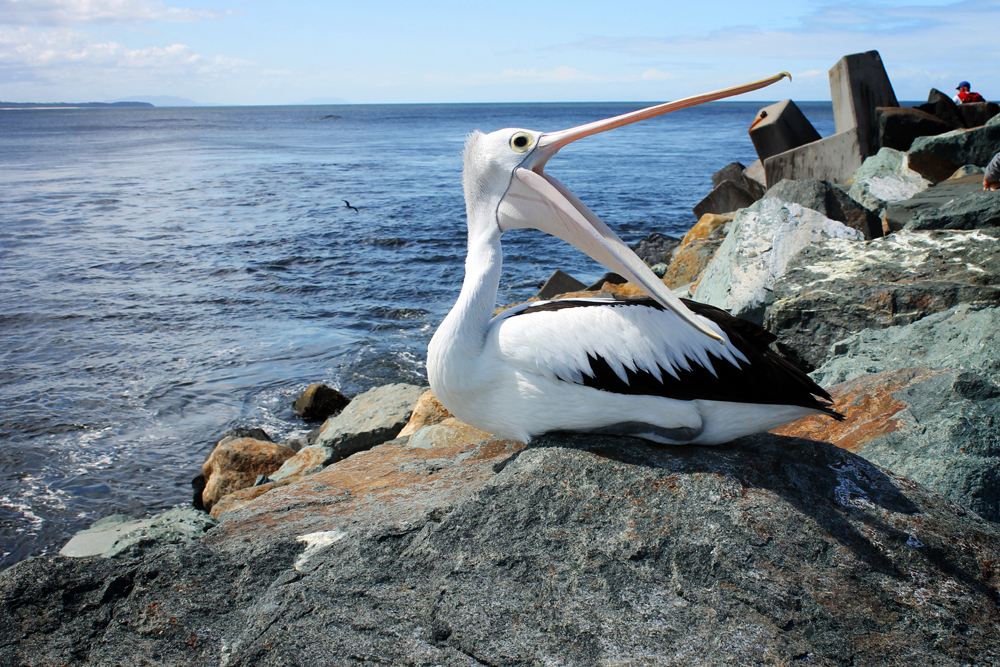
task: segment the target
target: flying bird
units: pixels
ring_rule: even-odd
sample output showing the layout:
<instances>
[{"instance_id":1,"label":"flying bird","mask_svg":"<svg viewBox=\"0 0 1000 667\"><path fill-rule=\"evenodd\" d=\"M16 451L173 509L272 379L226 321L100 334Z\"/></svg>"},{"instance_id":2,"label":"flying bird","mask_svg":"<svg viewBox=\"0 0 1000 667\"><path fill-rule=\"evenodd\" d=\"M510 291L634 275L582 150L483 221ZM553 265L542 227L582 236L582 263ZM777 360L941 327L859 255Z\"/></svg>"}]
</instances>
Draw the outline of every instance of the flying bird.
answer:
<instances>
[{"instance_id":1,"label":"flying bird","mask_svg":"<svg viewBox=\"0 0 1000 667\"><path fill-rule=\"evenodd\" d=\"M354 212L358 212L358 209L350 204L347 200L343 200L347 208L356 211Z\"/></svg>"},{"instance_id":2,"label":"flying bird","mask_svg":"<svg viewBox=\"0 0 1000 667\"><path fill-rule=\"evenodd\" d=\"M769 430L809 414L822 413L843 420L832 408L829 394L806 375L766 347L775 337L759 326L738 319L714 307L677 298L614 232L556 179L544 172L545 165L561 148L578 139L680 109L765 87L788 75L784 73L760 81L668 103L553 133L513 128L489 133L473 132L465 143L463 180L468 225L468 248L461 294L429 343L427 369L430 385L439 401L460 420L501 437L524 442L547 432L562 431L631 435L666 444L719 444L747 434ZM571 299L525 303L493 316L502 265L501 235L517 228L534 228L562 239L643 289L651 298L629 300Z\"/></svg>"}]
</instances>

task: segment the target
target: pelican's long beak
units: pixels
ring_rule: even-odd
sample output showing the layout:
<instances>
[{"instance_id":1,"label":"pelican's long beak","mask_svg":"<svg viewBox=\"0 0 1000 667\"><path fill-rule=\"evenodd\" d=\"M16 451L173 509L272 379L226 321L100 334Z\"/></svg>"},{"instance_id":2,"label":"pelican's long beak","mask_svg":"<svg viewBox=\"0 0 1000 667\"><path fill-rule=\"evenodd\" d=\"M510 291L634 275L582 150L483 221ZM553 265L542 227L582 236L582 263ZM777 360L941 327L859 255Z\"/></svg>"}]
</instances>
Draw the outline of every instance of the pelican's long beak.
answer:
<instances>
[{"instance_id":1,"label":"pelican's long beak","mask_svg":"<svg viewBox=\"0 0 1000 667\"><path fill-rule=\"evenodd\" d=\"M541 134L537 145L526 160L515 170L507 191L501 201L497 212L500 229L535 228L564 240L642 289L663 306L706 335L723 342L722 338L694 315L627 245L601 220L563 185L543 171L548 160L566 145L581 138L674 111L760 89L791 75L783 72L769 78L750 83L655 106L558 132Z\"/></svg>"}]
</instances>

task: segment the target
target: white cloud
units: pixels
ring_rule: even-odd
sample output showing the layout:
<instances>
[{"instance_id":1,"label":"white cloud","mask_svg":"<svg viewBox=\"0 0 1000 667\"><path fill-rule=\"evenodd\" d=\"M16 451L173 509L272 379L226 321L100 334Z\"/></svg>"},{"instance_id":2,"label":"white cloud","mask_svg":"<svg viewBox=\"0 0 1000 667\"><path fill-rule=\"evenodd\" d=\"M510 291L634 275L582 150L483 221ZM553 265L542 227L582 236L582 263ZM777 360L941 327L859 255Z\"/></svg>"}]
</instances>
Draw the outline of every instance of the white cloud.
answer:
<instances>
[{"instance_id":1,"label":"white cloud","mask_svg":"<svg viewBox=\"0 0 1000 667\"><path fill-rule=\"evenodd\" d=\"M158 0L0 0L0 25L31 26L64 26L90 24L189 22L215 18L220 15L216 12L205 9L181 8L170 7Z\"/></svg>"},{"instance_id":2,"label":"white cloud","mask_svg":"<svg viewBox=\"0 0 1000 667\"><path fill-rule=\"evenodd\" d=\"M128 48L114 41L93 42L87 34L71 29L52 29L39 32L23 28L0 28L0 82L31 81L57 85L72 84L74 88L90 83L103 85L110 81L119 82L123 85L144 86L183 81L188 83L230 76L253 64L248 61L220 56L205 56L180 43L162 47Z\"/></svg>"}]
</instances>

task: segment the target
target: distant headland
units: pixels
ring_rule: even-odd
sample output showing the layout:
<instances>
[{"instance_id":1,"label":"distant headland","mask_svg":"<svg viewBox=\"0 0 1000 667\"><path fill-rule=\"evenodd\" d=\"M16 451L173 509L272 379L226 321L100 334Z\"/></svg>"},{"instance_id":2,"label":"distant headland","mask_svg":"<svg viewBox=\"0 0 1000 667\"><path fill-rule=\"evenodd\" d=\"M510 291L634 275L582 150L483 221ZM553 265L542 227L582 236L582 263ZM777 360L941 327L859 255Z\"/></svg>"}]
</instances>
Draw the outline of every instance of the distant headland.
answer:
<instances>
[{"instance_id":1,"label":"distant headland","mask_svg":"<svg viewBox=\"0 0 1000 667\"><path fill-rule=\"evenodd\" d=\"M0 102L0 109L49 109L72 108L113 107L153 107L153 104L145 102L126 101L128 102L113 102L109 103L99 102L73 103L26 103Z\"/></svg>"}]
</instances>

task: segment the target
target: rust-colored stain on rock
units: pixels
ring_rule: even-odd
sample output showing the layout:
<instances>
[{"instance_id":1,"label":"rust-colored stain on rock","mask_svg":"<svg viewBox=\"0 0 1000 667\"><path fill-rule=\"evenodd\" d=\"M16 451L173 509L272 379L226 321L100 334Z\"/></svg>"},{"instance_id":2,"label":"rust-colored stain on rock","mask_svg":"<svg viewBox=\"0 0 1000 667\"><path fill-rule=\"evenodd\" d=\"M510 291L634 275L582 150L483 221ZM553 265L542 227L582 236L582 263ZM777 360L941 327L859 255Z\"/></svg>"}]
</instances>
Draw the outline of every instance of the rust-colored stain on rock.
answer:
<instances>
[{"instance_id":1,"label":"rust-colored stain on rock","mask_svg":"<svg viewBox=\"0 0 1000 667\"><path fill-rule=\"evenodd\" d=\"M866 443L893 432L899 428L895 415L907 407L903 401L894 397L894 393L939 374L944 371L922 368L905 368L854 379L836 386L830 390L835 409L845 415L846 419L842 423L825 416L812 415L771 431L779 435L804 438L827 442L852 452L858 452Z\"/></svg>"},{"instance_id":2,"label":"rust-colored stain on rock","mask_svg":"<svg viewBox=\"0 0 1000 667\"><path fill-rule=\"evenodd\" d=\"M523 449L523 444L507 440L492 439L482 442L421 449L394 442L381 445L338 462L320 472L288 485L273 487L266 493L252 499L222 516L222 523L207 535L208 542L223 545L230 540L271 540L281 536L293 537L312 532L341 529L350 524L399 524L417 520L437 508L444 508L473 493L487 483L496 474L492 468L497 462Z\"/></svg>"}]
</instances>

